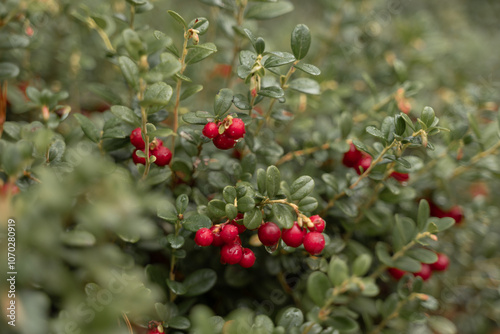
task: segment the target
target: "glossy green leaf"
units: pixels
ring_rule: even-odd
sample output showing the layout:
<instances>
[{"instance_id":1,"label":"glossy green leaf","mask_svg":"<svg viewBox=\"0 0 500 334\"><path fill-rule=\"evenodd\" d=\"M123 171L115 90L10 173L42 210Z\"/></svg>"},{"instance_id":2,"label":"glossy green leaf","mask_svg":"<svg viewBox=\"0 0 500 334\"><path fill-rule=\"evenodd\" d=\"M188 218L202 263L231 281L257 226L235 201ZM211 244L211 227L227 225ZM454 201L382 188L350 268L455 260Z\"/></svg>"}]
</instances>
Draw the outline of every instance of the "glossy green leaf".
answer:
<instances>
[{"instance_id":1,"label":"glossy green leaf","mask_svg":"<svg viewBox=\"0 0 500 334\"><path fill-rule=\"evenodd\" d=\"M140 118L135 114L133 110L125 106L115 105L110 108L111 113L117 117L118 118L127 123L135 126L139 126L140 124Z\"/></svg>"},{"instance_id":2,"label":"glossy green leaf","mask_svg":"<svg viewBox=\"0 0 500 334\"><path fill-rule=\"evenodd\" d=\"M291 329L300 327L304 320L304 316L301 310L297 308L293 307L289 307L279 315L276 322L278 326L282 326L286 331L287 333L291 333Z\"/></svg>"},{"instance_id":3,"label":"glossy green leaf","mask_svg":"<svg viewBox=\"0 0 500 334\"><path fill-rule=\"evenodd\" d=\"M288 85L290 89L307 94L315 95L319 95L320 93L320 87L317 81L307 78L299 78L291 81Z\"/></svg>"},{"instance_id":4,"label":"glossy green leaf","mask_svg":"<svg viewBox=\"0 0 500 334\"><path fill-rule=\"evenodd\" d=\"M318 203L317 199L311 196L307 196L300 200L298 204L300 211L305 212L312 212L318 207Z\"/></svg>"},{"instance_id":5,"label":"glossy green leaf","mask_svg":"<svg viewBox=\"0 0 500 334\"><path fill-rule=\"evenodd\" d=\"M361 277L367 273L371 266L372 261L372 257L369 253L366 253L362 254L357 257L352 265L352 271L353 275Z\"/></svg>"},{"instance_id":6,"label":"glossy green leaf","mask_svg":"<svg viewBox=\"0 0 500 334\"><path fill-rule=\"evenodd\" d=\"M333 257L330 261L328 268L328 277L334 286L340 286L349 276L349 270L347 265L345 261L337 257Z\"/></svg>"},{"instance_id":7,"label":"glossy green leaf","mask_svg":"<svg viewBox=\"0 0 500 334\"><path fill-rule=\"evenodd\" d=\"M277 222L280 226L280 227L289 229L289 228L293 227L294 222L294 218L292 213L288 207L288 206L281 204L276 203L272 205L272 212L277 221Z\"/></svg>"},{"instance_id":8,"label":"glossy green leaf","mask_svg":"<svg viewBox=\"0 0 500 334\"><path fill-rule=\"evenodd\" d=\"M291 37L291 46L293 54L296 59L300 60L304 58L307 54L309 50L311 42L311 36L309 28L303 24L299 24L293 29Z\"/></svg>"},{"instance_id":9,"label":"glossy green leaf","mask_svg":"<svg viewBox=\"0 0 500 334\"><path fill-rule=\"evenodd\" d=\"M338 316L333 316L328 322L329 325L338 330L344 332L353 332L357 330L359 326L357 322L351 318L346 316L342 316L340 315Z\"/></svg>"},{"instance_id":10,"label":"glossy green leaf","mask_svg":"<svg viewBox=\"0 0 500 334\"><path fill-rule=\"evenodd\" d=\"M422 232L426 230L427 226L428 219L430 216L430 208L429 204L426 199L421 199L419 203L417 221L417 226L419 231Z\"/></svg>"},{"instance_id":11,"label":"glossy green leaf","mask_svg":"<svg viewBox=\"0 0 500 334\"><path fill-rule=\"evenodd\" d=\"M297 179L291 184L290 189L291 199L294 200L301 200L312 192L314 188L314 180L309 176L302 176Z\"/></svg>"},{"instance_id":12,"label":"glossy green leaf","mask_svg":"<svg viewBox=\"0 0 500 334\"><path fill-rule=\"evenodd\" d=\"M278 193L280 189L281 176L280 172L278 168L274 166L269 166L266 172L266 188L267 194L269 198L274 198Z\"/></svg>"},{"instance_id":13,"label":"glossy green leaf","mask_svg":"<svg viewBox=\"0 0 500 334\"><path fill-rule=\"evenodd\" d=\"M295 63L294 67L308 74L315 76L317 76L321 74L321 70L315 66L311 64L308 64L300 62L296 64Z\"/></svg>"},{"instance_id":14,"label":"glossy green leaf","mask_svg":"<svg viewBox=\"0 0 500 334\"><path fill-rule=\"evenodd\" d=\"M76 118L80 125L85 135L92 141L96 143L98 143L100 138L100 133L99 131L92 121L91 121L86 117L81 114L74 114L75 119Z\"/></svg>"},{"instance_id":15,"label":"glossy green leaf","mask_svg":"<svg viewBox=\"0 0 500 334\"><path fill-rule=\"evenodd\" d=\"M251 229L250 230L258 228L261 224L263 219L261 210L259 208L255 208L250 211L246 212L244 215L243 223L247 229Z\"/></svg>"},{"instance_id":16,"label":"glossy green leaf","mask_svg":"<svg viewBox=\"0 0 500 334\"><path fill-rule=\"evenodd\" d=\"M121 70L127 82L132 88L137 89L139 85L139 69L136 63L129 58L125 56L120 56L118 59L118 63Z\"/></svg>"},{"instance_id":17,"label":"glossy green leaf","mask_svg":"<svg viewBox=\"0 0 500 334\"><path fill-rule=\"evenodd\" d=\"M247 212L251 210L255 207L255 202L253 198L248 196L244 196L240 198L239 198L237 202L237 207L240 212Z\"/></svg>"},{"instance_id":18,"label":"glossy green leaf","mask_svg":"<svg viewBox=\"0 0 500 334\"><path fill-rule=\"evenodd\" d=\"M216 199L215 200L211 200L208 204L207 208L210 215L214 218L220 218L224 216L225 216L225 209L226 203L220 200Z\"/></svg>"},{"instance_id":19,"label":"glossy green leaf","mask_svg":"<svg viewBox=\"0 0 500 334\"><path fill-rule=\"evenodd\" d=\"M228 111L232 104L233 98L233 94L232 90L227 88L222 88L217 94L215 98L214 107L214 112L217 116L225 114Z\"/></svg>"},{"instance_id":20,"label":"glossy green leaf","mask_svg":"<svg viewBox=\"0 0 500 334\"><path fill-rule=\"evenodd\" d=\"M172 222L176 222L178 218L178 214L174 205L168 201L165 200L160 203L157 208L157 216L167 221Z\"/></svg>"},{"instance_id":21,"label":"glossy green leaf","mask_svg":"<svg viewBox=\"0 0 500 334\"><path fill-rule=\"evenodd\" d=\"M187 29L187 24L183 17L179 14L176 12L172 10L168 10L168 14L172 17L180 24L185 28L183 29Z\"/></svg>"},{"instance_id":22,"label":"glossy green leaf","mask_svg":"<svg viewBox=\"0 0 500 334\"><path fill-rule=\"evenodd\" d=\"M187 291L185 295L189 297L196 296L203 294L209 291L215 284L217 280L217 275L215 271L211 269L205 268L207 269L200 269L194 272L187 276L183 283L187 287Z\"/></svg>"},{"instance_id":23,"label":"glossy green leaf","mask_svg":"<svg viewBox=\"0 0 500 334\"><path fill-rule=\"evenodd\" d=\"M378 258L382 263L390 267L394 267L394 263L388 251L388 245L382 242L378 242L375 246L375 251Z\"/></svg>"},{"instance_id":24,"label":"glossy green leaf","mask_svg":"<svg viewBox=\"0 0 500 334\"><path fill-rule=\"evenodd\" d=\"M437 254L433 251L427 249L421 248L414 248L416 249L411 249L406 252L405 254L414 259L422 263L425 263L430 264L435 263L438 259Z\"/></svg>"},{"instance_id":25,"label":"glossy green leaf","mask_svg":"<svg viewBox=\"0 0 500 334\"><path fill-rule=\"evenodd\" d=\"M192 45L188 47L188 53L185 59L185 63L189 65L192 64L199 62L208 57L216 52L217 52L217 48L215 44L208 42L210 43L206 43L197 45Z\"/></svg>"},{"instance_id":26,"label":"glossy green leaf","mask_svg":"<svg viewBox=\"0 0 500 334\"><path fill-rule=\"evenodd\" d=\"M271 19L288 13L293 11L294 7L291 3L284 1L280 2L272 3L273 2L265 3L261 3L255 4L248 9L245 14L245 18L250 19Z\"/></svg>"},{"instance_id":27,"label":"glossy green leaf","mask_svg":"<svg viewBox=\"0 0 500 334\"><path fill-rule=\"evenodd\" d=\"M296 60L292 53L284 52L271 52L267 59L265 60L263 64L265 68L270 68L277 67L285 65L292 63Z\"/></svg>"},{"instance_id":28,"label":"glossy green leaf","mask_svg":"<svg viewBox=\"0 0 500 334\"><path fill-rule=\"evenodd\" d=\"M186 99L194 95L204 89L202 85L191 85L182 92L180 98L181 101Z\"/></svg>"},{"instance_id":29,"label":"glossy green leaf","mask_svg":"<svg viewBox=\"0 0 500 334\"><path fill-rule=\"evenodd\" d=\"M435 113L432 107L427 106L423 109L420 120L428 127L431 127L434 121L435 117Z\"/></svg>"},{"instance_id":30,"label":"glossy green leaf","mask_svg":"<svg viewBox=\"0 0 500 334\"><path fill-rule=\"evenodd\" d=\"M191 215L185 219L182 226L187 230L192 232L196 232L197 231L201 228L210 228L212 225L210 218L204 215L196 214L192 214L194 215Z\"/></svg>"},{"instance_id":31,"label":"glossy green leaf","mask_svg":"<svg viewBox=\"0 0 500 334\"><path fill-rule=\"evenodd\" d=\"M315 271L308 277L307 282L307 292L309 296L315 304L319 306L323 306L327 298L327 292L332 286L328 278L324 273L319 271Z\"/></svg>"},{"instance_id":32,"label":"glossy green leaf","mask_svg":"<svg viewBox=\"0 0 500 334\"><path fill-rule=\"evenodd\" d=\"M421 269L421 263L418 261L410 257L406 256L401 256L403 257L400 257L394 261L394 267L395 267L402 270L410 272L419 272Z\"/></svg>"},{"instance_id":33,"label":"glossy green leaf","mask_svg":"<svg viewBox=\"0 0 500 334\"><path fill-rule=\"evenodd\" d=\"M209 25L209 21L204 17L194 18L188 25L188 28L191 29L195 29L197 30L199 35L203 35L207 32Z\"/></svg>"},{"instance_id":34,"label":"glossy green leaf","mask_svg":"<svg viewBox=\"0 0 500 334\"><path fill-rule=\"evenodd\" d=\"M269 86L258 91L258 95L259 95L271 98L278 99L284 96L284 92L282 88L275 86Z\"/></svg>"}]
</instances>

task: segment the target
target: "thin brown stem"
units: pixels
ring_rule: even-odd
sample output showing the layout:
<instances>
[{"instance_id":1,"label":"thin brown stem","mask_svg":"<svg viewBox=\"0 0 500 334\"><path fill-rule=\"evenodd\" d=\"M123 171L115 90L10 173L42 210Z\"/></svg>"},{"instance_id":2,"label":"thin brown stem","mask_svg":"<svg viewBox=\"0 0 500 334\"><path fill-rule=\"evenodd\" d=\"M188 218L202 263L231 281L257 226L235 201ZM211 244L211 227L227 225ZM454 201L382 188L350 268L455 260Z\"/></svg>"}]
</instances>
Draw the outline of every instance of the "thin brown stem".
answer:
<instances>
[{"instance_id":1,"label":"thin brown stem","mask_svg":"<svg viewBox=\"0 0 500 334\"><path fill-rule=\"evenodd\" d=\"M131 5L130 14L130 29L134 30L134 21L135 17L136 9L134 5Z\"/></svg>"},{"instance_id":2,"label":"thin brown stem","mask_svg":"<svg viewBox=\"0 0 500 334\"><path fill-rule=\"evenodd\" d=\"M495 154L498 149L500 149L500 141L498 141L498 142L486 150L477 154L470 159L468 164L466 165L461 166L455 169L454 173L452 174L451 178L454 178L462 174L470 169L475 164L481 160L491 155Z\"/></svg>"},{"instance_id":3,"label":"thin brown stem","mask_svg":"<svg viewBox=\"0 0 500 334\"><path fill-rule=\"evenodd\" d=\"M321 150L325 150L330 148L330 143L326 143L320 146L308 148L291 152L288 153L283 156L275 165L277 166L291 160L296 157L304 155L308 155Z\"/></svg>"}]
</instances>

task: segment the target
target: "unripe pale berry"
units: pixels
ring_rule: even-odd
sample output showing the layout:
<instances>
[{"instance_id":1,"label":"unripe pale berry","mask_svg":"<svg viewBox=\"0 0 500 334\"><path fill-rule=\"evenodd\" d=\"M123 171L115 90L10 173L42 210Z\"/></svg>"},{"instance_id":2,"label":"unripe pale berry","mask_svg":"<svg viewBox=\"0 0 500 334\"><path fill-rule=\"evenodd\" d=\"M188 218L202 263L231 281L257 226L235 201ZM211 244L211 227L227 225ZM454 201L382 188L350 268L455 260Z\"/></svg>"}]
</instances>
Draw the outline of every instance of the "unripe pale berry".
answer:
<instances>
[{"instance_id":1,"label":"unripe pale berry","mask_svg":"<svg viewBox=\"0 0 500 334\"><path fill-rule=\"evenodd\" d=\"M220 134L216 136L213 140L214 145L218 148L222 150L225 150L233 148L236 144L236 140L230 137L225 132L222 134Z\"/></svg>"},{"instance_id":2,"label":"unripe pale berry","mask_svg":"<svg viewBox=\"0 0 500 334\"><path fill-rule=\"evenodd\" d=\"M391 177L395 179L400 182L405 182L409 180L409 174L407 173L402 173L394 171L394 172L391 173L390 176Z\"/></svg>"},{"instance_id":3,"label":"unripe pale berry","mask_svg":"<svg viewBox=\"0 0 500 334\"><path fill-rule=\"evenodd\" d=\"M422 266L420 271L416 273L414 273L414 276L420 276L424 281L428 280L431 276L432 275L432 271L430 265L423 263L420 265Z\"/></svg>"},{"instance_id":4,"label":"unripe pale berry","mask_svg":"<svg viewBox=\"0 0 500 334\"><path fill-rule=\"evenodd\" d=\"M370 155L366 154L365 153L359 161L358 164L355 168L358 175L360 175L366 171L370 166L372 161L372 157ZM361 170L362 167L362 172Z\"/></svg>"},{"instance_id":5,"label":"unripe pale berry","mask_svg":"<svg viewBox=\"0 0 500 334\"><path fill-rule=\"evenodd\" d=\"M238 228L235 226L231 224L226 224L222 229L220 234L222 238L225 243L233 243L236 238L238 235Z\"/></svg>"},{"instance_id":6,"label":"unripe pale berry","mask_svg":"<svg viewBox=\"0 0 500 334\"><path fill-rule=\"evenodd\" d=\"M406 271L401 270L397 268L390 268L389 267L388 272L394 279L399 280L406 274Z\"/></svg>"},{"instance_id":7,"label":"unripe pale berry","mask_svg":"<svg viewBox=\"0 0 500 334\"><path fill-rule=\"evenodd\" d=\"M195 238L194 240L197 245L205 247L211 245L214 239L214 236L211 230L207 228L200 228L196 233Z\"/></svg>"},{"instance_id":8,"label":"unripe pale berry","mask_svg":"<svg viewBox=\"0 0 500 334\"><path fill-rule=\"evenodd\" d=\"M346 167L355 167L357 166L359 161L362 157L362 152L358 150L354 144L350 142L350 146L349 151L348 151L344 154L342 162Z\"/></svg>"},{"instance_id":9,"label":"unripe pale berry","mask_svg":"<svg viewBox=\"0 0 500 334\"><path fill-rule=\"evenodd\" d=\"M218 125L217 124L213 122L208 122L204 127L202 131L202 134L207 137L211 139L212 139L219 135Z\"/></svg>"},{"instance_id":10,"label":"unripe pale berry","mask_svg":"<svg viewBox=\"0 0 500 334\"><path fill-rule=\"evenodd\" d=\"M246 132L244 123L241 119L237 118L233 118L232 120L232 124L226 129L225 133L230 137L234 139L239 139L243 137Z\"/></svg>"},{"instance_id":11,"label":"unripe pale berry","mask_svg":"<svg viewBox=\"0 0 500 334\"><path fill-rule=\"evenodd\" d=\"M172 158L172 154L170 150L166 147L162 146L160 146L151 151L151 154L155 156L156 158L157 159L153 162L157 165L160 166L165 166L169 164Z\"/></svg>"},{"instance_id":12,"label":"unripe pale berry","mask_svg":"<svg viewBox=\"0 0 500 334\"><path fill-rule=\"evenodd\" d=\"M315 215L310 217L310 220L314 223L314 227L312 227L312 228L308 226L308 229L312 232L317 232L322 233L324 230L326 226L325 220L323 219L318 215Z\"/></svg>"},{"instance_id":13,"label":"unripe pale berry","mask_svg":"<svg viewBox=\"0 0 500 334\"><path fill-rule=\"evenodd\" d=\"M215 225L210 228L213 234L213 240L212 245L218 247L224 245L224 242L221 235L220 234L220 227Z\"/></svg>"},{"instance_id":14,"label":"unripe pale berry","mask_svg":"<svg viewBox=\"0 0 500 334\"><path fill-rule=\"evenodd\" d=\"M438 256L438 260L430 265L431 269L437 271L444 271L448 268L449 264L449 259L447 255L442 253L438 253L437 256Z\"/></svg>"},{"instance_id":15,"label":"unripe pale berry","mask_svg":"<svg viewBox=\"0 0 500 334\"><path fill-rule=\"evenodd\" d=\"M143 139L141 133L142 133L140 127L139 127L135 129L131 132L130 139L131 144L135 146L136 148L141 150L145 149L145 143Z\"/></svg>"},{"instance_id":16,"label":"unripe pale berry","mask_svg":"<svg viewBox=\"0 0 500 334\"><path fill-rule=\"evenodd\" d=\"M253 251L247 248L243 248L243 254L241 259L239 263L243 268L249 268L253 266L256 260L256 259L255 255Z\"/></svg>"},{"instance_id":17,"label":"unripe pale berry","mask_svg":"<svg viewBox=\"0 0 500 334\"><path fill-rule=\"evenodd\" d=\"M227 244L222 247L221 252L221 261L224 263L232 264L236 264L240 262L242 258L243 254L242 248L241 245L237 244Z\"/></svg>"},{"instance_id":18,"label":"unripe pale berry","mask_svg":"<svg viewBox=\"0 0 500 334\"><path fill-rule=\"evenodd\" d=\"M303 242L305 236L307 232L299 226L297 222L294 222L294 225L289 229L283 229L282 235L282 239L285 244L291 247L299 247Z\"/></svg>"},{"instance_id":19,"label":"unripe pale berry","mask_svg":"<svg viewBox=\"0 0 500 334\"><path fill-rule=\"evenodd\" d=\"M320 254L323 250L325 246L325 241L324 237L321 233L317 232L308 232L304 238L303 242L305 250L308 252L312 255L316 255Z\"/></svg>"},{"instance_id":20,"label":"unripe pale berry","mask_svg":"<svg viewBox=\"0 0 500 334\"><path fill-rule=\"evenodd\" d=\"M272 246L276 244L279 240L281 235L281 231L277 225L272 222L268 222L261 225L258 230L258 236L263 245L268 246Z\"/></svg>"}]
</instances>

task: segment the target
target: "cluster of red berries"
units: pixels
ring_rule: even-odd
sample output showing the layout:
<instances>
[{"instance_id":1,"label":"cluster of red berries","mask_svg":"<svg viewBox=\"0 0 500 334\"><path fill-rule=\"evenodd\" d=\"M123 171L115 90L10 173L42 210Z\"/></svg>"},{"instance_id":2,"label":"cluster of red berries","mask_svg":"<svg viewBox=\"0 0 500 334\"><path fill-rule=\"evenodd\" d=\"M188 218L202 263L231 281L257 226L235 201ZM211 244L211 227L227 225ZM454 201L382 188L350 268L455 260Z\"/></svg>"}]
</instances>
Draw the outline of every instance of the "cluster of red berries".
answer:
<instances>
[{"instance_id":1,"label":"cluster of red berries","mask_svg":"<svg viewBox=\"0 0 500 334\"><path fill-rule=\"evenodd\" d=\"M342 162L346 167L354 168L359 176L360 175L369 168L372 162L372 157L368 154L357 149L357 148L351 141L349 150L344 154ZM390 176L400 182L405 182L409 180L409 174L393 171Z\"/></svg>"},{"instance_id":2,"label":"cluster of red berries","mask_svg":"<svg viewBox=\"0 0 500 334\"><path fill-rule=\"evenodd\" d=\"M325 228L325 221L320 216L316 215L309 218L312 224L307 226L307 228L299 226L299 225L296 221L291 228L281 230L274 222L267 222L261 225L258 230L258 235L259 239L263 245L271 247L276 245L281 238L286 245L295 248L304 245L304 249L312 255L317 255L321 253L325 246L325 240L322 234Z\"/></svg>"},{"instance_id":3,"label":"cluster of red berries","mask_svg":"<svg viewBox=\"0 0 500 334\"><path fill-rule=\"evenodd\" d=\"M172 153L167 147L163 146L163 141L159 139L155 138L149 145L149 156L153 155L157 159L153 162L159 166L165 166L169 164L172 158ZM142 137L142 132L140 126L132 131L130 138L130 143L136 147L132 155L133 160L135 164L146 164L146 160L144 157L140 157L136 154L139 150L145 153L145 143Z\"/></svg>"},{"instance_id":4,"label":"cluster of red berries","mask_svg":"<svg viewBox=\"0 0 500 334\"><path fill-rule=\"evenodd\" d=\"M243 214L239 214L235 219L222 224L215 225L210 228L202 228L197 231L194 240L197 245L204 247L212 245L217 247L221 247L221 262L224 264L238 264L245 268L249 268L254 265L256 258L252 250L248 248L243 248L239 234L243 233L247 228L243 225L237 222L243 219Z\"/></svg>"},{"instance_id":5,"label":"cluster of red berries","mask_svg":"<svg viewBox=\"0 0 500 334\"><path fill-rule=\"evenodd\" d=\"M442 253L437 253L438 258L437 261L431 264L421 263L421 271L412 274L416 277L421 277L426 282L432 275L432 271L444 271L448 268L449 264L449 259L447 255ZM399 280L406 274L406 271L395 268L389 268L388 271L389 273L394 279Z\"/></svg>"},{"instance_id":6,"label":"cluster of red berries","mask_svg":"<svg viewBox=\"0 0 500 334\"><path fill-rule=\"evenodd\" d=\"M234 147L239 139L243 138L246 132L244 123L241 119L237 118L233 118L232 116L228 116L221 122L210 122L205 125L202 131L203 135L213 140L214 145L218 148L224 150L230 149Z\"/></svg>"},{"instance_id":7,"label":"cluster of red berries","mask_svg":"<svg viewBox=\"0 0 500 334\"><path fill-rule=\"evenodd\" d=\"M460 206L456 205L452 206L449 210L443 210L435 204L430 201L429 200L430 211L430 215L434 217L441 218L449 217L454 219L456 223L457 224L458 224L462 222L464 217L462 208Z\"/></svg>"}]
</instances>

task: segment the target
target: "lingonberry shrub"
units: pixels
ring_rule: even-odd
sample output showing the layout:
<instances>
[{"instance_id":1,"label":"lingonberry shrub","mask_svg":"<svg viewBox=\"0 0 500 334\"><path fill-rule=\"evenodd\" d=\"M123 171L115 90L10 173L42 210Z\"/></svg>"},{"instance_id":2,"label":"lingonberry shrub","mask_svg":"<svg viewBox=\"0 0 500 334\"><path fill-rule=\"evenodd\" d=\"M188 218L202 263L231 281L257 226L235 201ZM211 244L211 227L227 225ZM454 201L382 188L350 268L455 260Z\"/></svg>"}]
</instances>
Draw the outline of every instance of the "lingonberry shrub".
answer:
<instances>
[{"instance_id":1,"label":"lingonberry shrub","mask_svg":"<svg viewBox=\"0 0 500 334\"><path fill-rule=\"evenodd\" d=\"M39 333L310 333L492 333L498 328L499 226L499 92L494 70L499 64L498 47L490 41L496 20L493 2L457 0L451 8L446 2L312 1L187 0L183 1L126 0L38 1L9 0L0 4L0 245L10 273L16 273L15 314L3 306L0 332Z\"/></svg>"}]
</instances>

